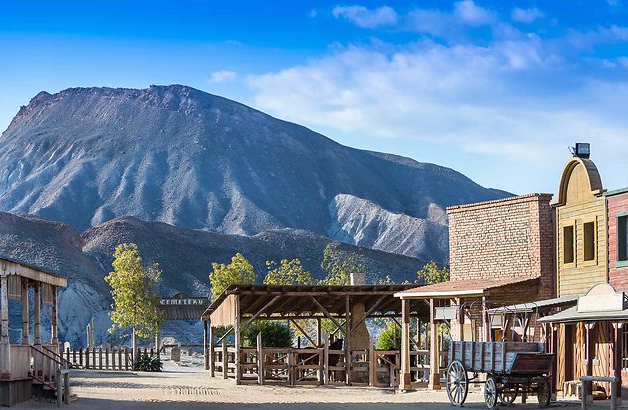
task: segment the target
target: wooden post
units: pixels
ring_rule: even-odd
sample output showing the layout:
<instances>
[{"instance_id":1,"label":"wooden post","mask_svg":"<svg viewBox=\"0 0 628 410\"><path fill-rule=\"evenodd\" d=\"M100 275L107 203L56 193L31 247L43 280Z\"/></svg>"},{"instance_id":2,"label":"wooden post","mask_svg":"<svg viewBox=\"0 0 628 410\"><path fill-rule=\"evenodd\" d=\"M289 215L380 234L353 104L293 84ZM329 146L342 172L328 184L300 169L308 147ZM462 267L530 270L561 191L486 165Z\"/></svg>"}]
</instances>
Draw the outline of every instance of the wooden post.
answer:
<instances>
[{"instance_id":1,"label":"wooden post","mask_svg":"<svg viewBox=\"0 0 628 410\"><path fill-rule=\"evenodd\" d=\"M159 358L160 354L160 347L161 341L160 336L161 332L160 325L158 325L156 330L155 337L155 348L157 352L157 355Z\"/></svg>"},{"instance_id":2,"label":"wooden post","mask_svg":"<svg viewBox=\"0 0 628 410\"><path fill-rule=\"evenodd\" d=\"M128 348L125 347L124 352L125 361L124 359L125 365L125 370L129 370L129 355Z\"/></svg>"},{"instance_id":3,"label":"wooden post","mask_svg":"<svg viewBox=\"0 0 628 410\"><path fill-rule=\"evenodd\" d=\"M11 357L10 350L9 327L9 323L8 312L9 308L8 299L8 281L7 276L0 276L0 323L1 327L0 334L0 348L1 352L0 361L0 378L5 379L9 379L11 366L10 365Z\"/></svg>"},{"instance_id":4,"label":"wooden post","mask_svg":"<svg viewBox=\"0 0 628 410\"><path fill-rule=\"evenodd\" d=\"M223 379L227 379L228 377L228 353L227 346L225 341L223 341L222 344L221 348L222 354L222 363L223 375Z\"/></svg>"},{"instance_id":5,"label":"wooden post","mask_svg":"<svg viewBox=\"0 0 628 410\"><path fill-rule=\"evenodd\" d=\"M345 332L345 383L350 386L351 383L351 369L352 365L351 344L351 320L350 301L350 297L347 295L345 298L345 312L346 316L345 325L346 329Z\"/></svg>"},{"instance_id":6,"label":"wooden post","mask_svg":"<svg viewBox=\"0 0 628 410\"><path fill-rule=\"evenodd\" d=\"M109 347L106 347L105 354L105 370L109 370Z\"/></svg>"},{"instance_id":7,"label":"wooden post","mask_svg":"<svg viewBox=\"0 0 628 410\"><path fill-rule=\"evenodd\" d=\"M241 384L241 328L240 295L235 295L235 311L236 315L235 320L235 351L236 381L237 385Z\"/></svg>"},{"instance_id":8,"label":"wooden post","mask_svg":"<svg viewBox=\"0 0 628 410\"><path fill-rule=\"evenodd\" d=\"M490 332L491 334L488 319L488 313L486 305L486 297L482 295L482 330L483 328L482 336L482 340L483 342L487 342L491 341Z\"/></svg>"},{"instance_id":9,"label":"wooden post","mask_svg":"<svg viewBox=\"0 0 628 410\"><path fill-rule=\"evenodd\" d=\"M369 386L373 387L377 385L377 360L376 362L372 336L369 339L369 348L368 355L369 367L368 365L369 371Z\"/></svg>"},{"instance_id":10,"label":"wooden post","mask_svg":"<svg viewBox=\"0 0 628 410\"><path fill-rule=\"evenodd\" d=\"M322 348L322 323L321 318L317 318L317 348Z\"/></svg>"},{"instance_id":11,"label":"wooden post","mask_svg":"<svg viewBox=\"0 0 628 410\"><path fill-rule=\"evenodd\" d=\"M89 352L89 348L88 346L85 350L85 369L89 369L90 368L89 365L90 361Z\"/></svg>"},{"instance_id":12,"label":"wooden post","mask_svg":"<svg viewBox=\"0 0 628 410\"><path fill-rule=\"evenodd\" d=\"M209 334L208 333L209 345L209 367L210 377L215 377L215 347L213 329L213 328L210 321L208 328Z\"/></svg>"},{"instance_id":13,"label":"wooden post","mask_svg":"<svg viewBox=\"0 0 628 410\"><path fill-rule=\"evenodd\" d=\"M439 359L440 351L439 353L438 334L438 326L435 317L435 303L434 299L430 299L430 373L428 385L428 390L440 390Z\"/></svg>"},{"instance_id":14,"label":"wooden post","mask_svg":"<svg viewBox=\"0 0 628 410\"><path fill-rule=\"evenodd\" d=\"M55 346L59 346L58 331L58 303L57 286L51 286L52 290L52 300L51 323L51 344Z\"/></svg>"},{"instance_id":15,"label":"wooden post","mask_svg":"<svg viewBox=\"0 0 628 410\"><path fill-rule=\"evenodd\" d=\"M102 370L102 364L103 360L101 359L103 359L102 352L102 347L100 347L99 350L98 354L99 358L99 369Z\"/></svg>"},{"instance_id":16,"label":"wooden post","mask_svg":"<svg viewBox=\"0 0 628 410\"><path fill-rule=\"evenodd\" d=\"M57 407L60 407L62 402L63 392L62 388L63 388L62 378L61 371L59 368L56 372L55 379L57 384L56 387L56 391Z\"/></svg>"},{"instance_id":17,"label":"wooden post","mask_svg":"<svg viewBox=\"0 0 628 410\"><path fill-rule=\"evenodd\" d=\"M402 299L401 303L402 305L401 312L402 316L401 325L401 363L399 387L400 390L405 391L412 389L410 369L410 301L406 299Z\"/></svg>"},{"instance_id":18,"label":"wooden post","mask_svg":"<svg viewBox=\"0 0 628 410\"><path fill-rule=\"evenodd\" d=\"M329 381L329 338L327 338L324 343L323 358L324 365L323 374L323 383L328 385Z\"/></svg>"},{"instance_id":19,"label":"wooden post","mask_svg":"<svg viewBox=\"0 0 628 410\"><path fill-rule=\"evenodd\" d=\"M614 357L613 368L613 376L617 378L618 382L613 384L611 388L614 389L615 396L617 401L616 405L621 405L621 386L622 388L621 372L623 365L623 327L623 322L613 322L614 334L613 353Z\"/></svg>"},{"instance_id":20,"label":"wooden post","mask_svg":"<svg viewBox=\"0 0 628 410\"><path fill-rule=\"evenodd\" d=\"M288 385L290 386L294 386L296 377L295 372L295 356L293 350L294 349L288 349L287 357L288 361Z\"/></svg>"},{"instance_id":21,"label":"wooden post","mask_svg":"<svg viewBox=\"0 0 628 410\"><path fill-rule=\"evenodd\" d=\"M40 328L41 320L41 282L35 282L34 289L34 345L41 345L41 326Z\"/></svg>"},{"instance_id":22,"label":"wooden post","mask_svg":"<svg viewBox=\"0 0 628 410\"><path fill-rule=\"evenodd\" d=\"M204 336L203 343L204 365L205 371L209 370L209 365L210 361L208 347L208 322L205 320L203 320L204 331L203 336Z\"/></svg>"},{"instance_id":23,"label":"wooden post","mask_svg":"<svg viewBox=\"0 0 628 410\"><path fill-rule=\"evenodd\" d=\"M262 344L262 333L260 332L257 336L257 360L258 380L258 384L263 385L265 384L265 380L264 359L264 354Z\"/></svg>"},{"instance_id":24,"label":"wooden post","mask_svg":"<svg viewBox=\"0 0 628 410\"><path fill-rule=\"evenodd\" d=\"M29 334L29 321L28 282L28 278L22 277L21 280L21 290L22 324L22 344L26 345L30 345Z\"/></svg>"},{"instance_id":25,"label":"wooden post","mask_svg":"<svg viewBox=\"0 0 628 410\"><path fill-rule=\"evenodd\" d=\"M123 370L122 350L121 348L120 348L118 351L118 368L119 370Z\"/></svg>"}]
</instances>

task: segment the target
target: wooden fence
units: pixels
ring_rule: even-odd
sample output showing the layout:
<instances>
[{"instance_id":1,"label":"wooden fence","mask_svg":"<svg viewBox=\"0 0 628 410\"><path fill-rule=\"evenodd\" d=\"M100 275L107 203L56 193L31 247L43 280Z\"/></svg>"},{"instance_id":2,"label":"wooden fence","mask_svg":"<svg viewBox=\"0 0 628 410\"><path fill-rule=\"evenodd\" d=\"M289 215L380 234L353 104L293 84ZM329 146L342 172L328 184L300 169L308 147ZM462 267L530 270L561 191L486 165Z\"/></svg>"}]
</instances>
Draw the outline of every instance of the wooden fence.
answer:
<instances>
[{"instance_id":1,"label":"wooden fence","mask_svg":"<svg viewBox=\"0 0 628 410\"><path fill-rule=\"evenodd\" d=\"M322 348L241 348L239 353L234 346L223 343L210 353L209 366L210 376L235 379L239 383L255 383L259 384L276 383L285 384L290 386L301 385L345 384L381 387L397 387L399 383L400 362L400 352L396 350L385 351L373 349L351 351L351 359L349 364L344 350L332 350L326 346ZM411 371L415 376L415 380L426 380L429 372L428 350L411 351Z\"/></svg>"},{"instance_id":2,"label":"wooden fence","mask_svg":"<svg viewBox=\"0 0 628 410\"><path fill-rule=\"evenodd\" d=\"M124 347L104 348L101 347L97 348L80 348L76 350L65 349L64 358L75 368L97 370L105 370L128 371L133 370L132 348ZM145 349L138 349L138 356L152 356L158 354L153 348Z\"/></svg>"}]
</instances>

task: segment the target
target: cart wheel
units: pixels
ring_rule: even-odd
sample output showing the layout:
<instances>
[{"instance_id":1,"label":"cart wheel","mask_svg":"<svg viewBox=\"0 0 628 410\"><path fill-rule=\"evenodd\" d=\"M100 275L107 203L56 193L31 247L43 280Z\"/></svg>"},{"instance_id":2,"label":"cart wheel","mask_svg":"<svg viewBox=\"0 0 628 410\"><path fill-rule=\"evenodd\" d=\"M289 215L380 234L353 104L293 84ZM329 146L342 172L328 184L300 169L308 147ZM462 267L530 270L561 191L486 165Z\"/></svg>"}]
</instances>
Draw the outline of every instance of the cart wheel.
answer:
<instances>
[{"instance_id":1,"label":"cart wheel","mask_svg":"<svg viewBox=\"0 0 628 410\"><path fill-rule=\"evenodd\" d=\"M538 383L537 388L537 394L538 404L540 408L544 408L549 406L551 397L550 387L549 382L543 381Z\"/></svg>"},{"instance_id":2,"label":"cart wheel","mask_svg":"<svg viewBox=\"0 0 628 410\"><path fill-rule=\"evenodd\" d=\"M493 376L488 376L485 383L484 392L485 403L490 410L496 407L498 394L497 391L497 384Z\"/></svg>"},{"instance_id":3,"label":"cart wheel","mask_svg":"<svg viewBox=\"0 0 628 410\"><path fill-rule=\"evenodd\" d=\"M459 360L455 360L447 367L447 394L451 404L460 407L464 404L468 393L468 377L467 372L463 364Z\"/></svg>"},{"instance_id":4,"label":"cart wheel","mask_svg":"<svg viewBox=\"0 0 628 410\"><path fill-rule=\"evenodd\" d=\"M499 394L498 397L500 404L507 406L512 406L514 402L518 395L518 385L514 384L515 385L503 385Z\"/></svg>"}]
</instances>

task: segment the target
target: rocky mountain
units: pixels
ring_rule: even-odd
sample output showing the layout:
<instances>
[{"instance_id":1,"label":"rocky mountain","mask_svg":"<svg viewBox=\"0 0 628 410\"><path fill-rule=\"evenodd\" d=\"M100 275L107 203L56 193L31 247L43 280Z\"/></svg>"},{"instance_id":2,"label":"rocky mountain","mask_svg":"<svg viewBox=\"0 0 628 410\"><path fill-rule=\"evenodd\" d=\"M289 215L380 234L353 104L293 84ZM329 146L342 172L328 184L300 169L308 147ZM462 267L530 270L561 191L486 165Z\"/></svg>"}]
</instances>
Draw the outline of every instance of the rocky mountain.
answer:
<instances>
[{"instance_id":1,"label":"rocky mountain","mask_svg":"<svg viewBox=\"0 0 628 410\"><path fill-rule=\"evenodd\" d=\"M84 342L86 326L94 316L100 343L110 339L107 330L110 325L108 311L110 303L108 286L102 278L111 270L112 254L117 245L124 242L136 242L145 263L158 262L163 270L163 278L159 293L168 297L180 291L193 295L210 295L208 276L212 262L228 262L236 252L242 252L253 265L260 281L266 273L265 261L297 258L318 278L325 276L320 267L323 250L330 241L325 237L308 232L285 229L262 232L253 236L242 236L187 229L157 222L146 222L133 217L120 217L80 233L67 224L53 222L30 216L20 216L0 211L0 256L32 265L69 277L69 287L60 293L59 302L60 335L62 340L74 343ZM397 282L416 279L416 273L424 264L416 258L339 243L334 244L340 252L359 252L365 256L369 282L375 282L387 274ZM163 330L164 336L176 335L179 340L186 341L202 339L201 323L167 322ZM21 322L18 309L14 311L12 335L17 338ZM43 320L45 333L49 328L49 317ZM113 337L122 337L120 332Z\"/></svg>"},{"instance_id":2,"label":"rocky mountain","mask_svg":"<svg viewBox=\"0 0 628 410\"><path fill-rule=\"evenodd\" d=\"M482 187L454 170L397 156L349 148L304 127L277 119L238 103L185 86L151 86L147 89L73 88L53 94L41 92L20 110L0 139L0 210L22 214L31 214L69 224L80 231L126 215L188 228L242 235L256 235L269 230L289 228L309 231L335 239L428 260L447 262L447 224L445 206L504 197L507 193Z\"/></svg>"}]
</instances>

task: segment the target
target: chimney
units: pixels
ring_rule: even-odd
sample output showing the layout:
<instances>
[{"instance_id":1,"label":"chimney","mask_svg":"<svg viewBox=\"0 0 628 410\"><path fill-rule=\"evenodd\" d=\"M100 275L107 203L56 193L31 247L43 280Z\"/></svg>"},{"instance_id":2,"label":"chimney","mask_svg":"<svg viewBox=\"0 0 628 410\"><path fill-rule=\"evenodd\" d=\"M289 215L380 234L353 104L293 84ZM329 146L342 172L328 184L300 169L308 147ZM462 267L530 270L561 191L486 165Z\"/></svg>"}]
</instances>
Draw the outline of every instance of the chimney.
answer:
<instances>
[{"instance_id":1,"label":"chimney","mask_svg":"<svg viewBox=\"0 0 628 410\"><path fill-rule=\"evenodd\" d=\"M350 284L353 286L364 285L366 284L366 280L365 273L350 273Z\"/></svg>"}]
</instances>

